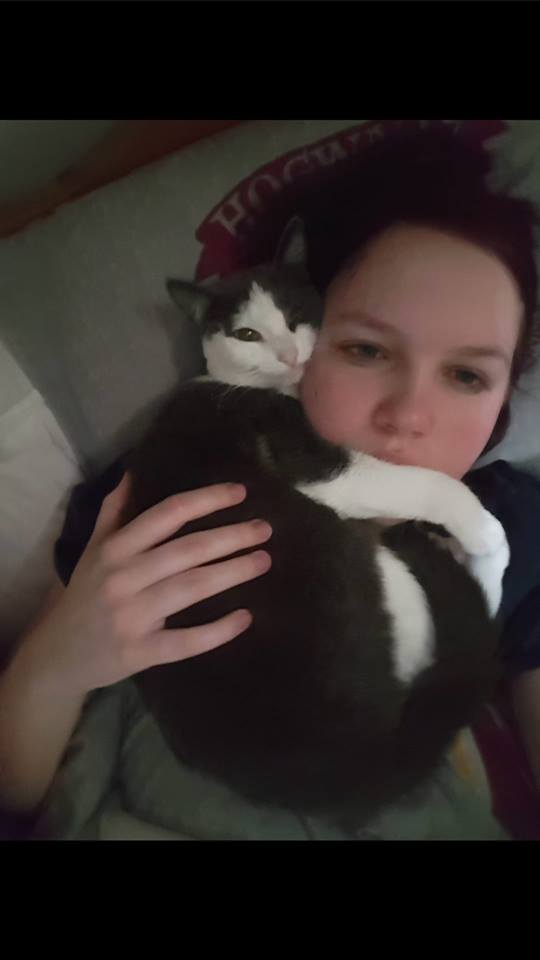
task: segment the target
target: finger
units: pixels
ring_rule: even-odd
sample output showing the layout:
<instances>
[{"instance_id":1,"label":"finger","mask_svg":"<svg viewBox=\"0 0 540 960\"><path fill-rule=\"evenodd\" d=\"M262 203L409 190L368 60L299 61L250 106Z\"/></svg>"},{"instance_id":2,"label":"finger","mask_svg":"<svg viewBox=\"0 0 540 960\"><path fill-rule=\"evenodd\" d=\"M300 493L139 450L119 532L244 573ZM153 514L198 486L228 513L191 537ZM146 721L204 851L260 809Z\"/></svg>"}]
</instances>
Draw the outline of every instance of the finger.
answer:
<instances>
[{"instance_id":1,"label":"finger","mask_svg":"<svg viewBox=\"0 0 540 960\"><path fill-rule=\"evenodd\" d=\"M104 539L104 537L119 528L122 509L126 506L130 485L130 478L129 473L125 472L116 487L104 498L90 541L94 542Z\"/></svg>"},{"instance_id":2,"label":"finger","mask_svg":"<svg viewBox=\"0 0 540 960\"><path fill-rule=\"evenodd\" d=\"M267 541L272 536L272 527L264 520L253 520L186 535L162 545L138 557L116 574L117 588L124 596L133 596L155 583L173 576Z\"/></svg>"},{"instance_id":3,"label":"finger","mask_svg":"<svg viewBox=\"0 0 540 960\"><path fill-rule=\"evenodd\" d=\"M246 488L240 484L216 484L207 487L185 492L171 496L145 511L116 533L108 545L110 556L115 563L121 563L130 558L161 543L175 533L186 523L241 502L246 497Z\"/></svg>"},{"instance_id":4,"label":"finger","mask_svg":"<svg viewBox=\"0 0 540 960\"><path fill-rule=\"evenodd\" d=\"M184 629L164 629L146 637L139 647L140 664L136 671L146 669L155 665L179 661L207 652L228 642L244 631L251 623L253 618L248 610L238 610L211 623L196 627Z\"/></svg>"},{"instance_id":5,"label":"finger","mask_svg":"<svg viewBox=\"0 0 540 960\"><path fill-rule=\"evenodd\" d=\"M256 551L246 555L206 566L193 569L155 584L138 594L133 601L133 616L135 622L152 624L208 598L239 584L253 579L265 573L271 567L271 559L267 551Z\"/></svg>"}]
</instances>

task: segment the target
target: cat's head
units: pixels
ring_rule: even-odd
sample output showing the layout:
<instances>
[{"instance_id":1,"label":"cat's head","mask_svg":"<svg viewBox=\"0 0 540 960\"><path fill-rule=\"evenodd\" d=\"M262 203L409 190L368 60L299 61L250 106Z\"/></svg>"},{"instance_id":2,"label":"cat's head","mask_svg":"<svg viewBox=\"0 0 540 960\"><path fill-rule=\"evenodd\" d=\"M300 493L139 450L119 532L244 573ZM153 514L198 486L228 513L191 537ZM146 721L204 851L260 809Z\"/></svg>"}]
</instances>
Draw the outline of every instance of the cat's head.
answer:
<instances>
[{"instance_id":1,"label":"cat's head","mask_svg":"<svg viewBox=\"0 0 540 960\"><path fill-rule=\"evenodd\" d=\"M322 302L309 282L305 268L305 244L301 222L296 219L287 226L272 263L205 286L174 279L167 280L168 292L183 314L199 326L209 376L234 385L271 388L284 392L294 393L314 346L322 315Z\"/></svg>"}]
</instances>

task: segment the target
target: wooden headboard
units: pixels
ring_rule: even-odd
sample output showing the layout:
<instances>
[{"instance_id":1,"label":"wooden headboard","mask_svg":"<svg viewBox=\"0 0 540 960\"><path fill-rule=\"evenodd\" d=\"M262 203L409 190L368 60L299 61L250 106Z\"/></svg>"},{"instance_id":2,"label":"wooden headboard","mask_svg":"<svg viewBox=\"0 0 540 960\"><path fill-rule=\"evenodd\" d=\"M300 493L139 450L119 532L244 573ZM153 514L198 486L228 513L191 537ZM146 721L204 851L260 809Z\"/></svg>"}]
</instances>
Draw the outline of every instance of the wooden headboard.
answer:
<instances>
[{"instance_id":1,"label":"wooden headboard","mask_svg":"<svg viewBox=\"0 0 540 960\"><path fill-rule=\"evenodd\" d=\"M34 220L51 214L57 207L97 188L122 177L138 168L161 158L199 140L246 121L230 120L131 120L117 122L103 138L78 161L63 171L45 186L11 203L0 204L0 237L6 237L18 231Z\"/></svg>"}]
</instances>

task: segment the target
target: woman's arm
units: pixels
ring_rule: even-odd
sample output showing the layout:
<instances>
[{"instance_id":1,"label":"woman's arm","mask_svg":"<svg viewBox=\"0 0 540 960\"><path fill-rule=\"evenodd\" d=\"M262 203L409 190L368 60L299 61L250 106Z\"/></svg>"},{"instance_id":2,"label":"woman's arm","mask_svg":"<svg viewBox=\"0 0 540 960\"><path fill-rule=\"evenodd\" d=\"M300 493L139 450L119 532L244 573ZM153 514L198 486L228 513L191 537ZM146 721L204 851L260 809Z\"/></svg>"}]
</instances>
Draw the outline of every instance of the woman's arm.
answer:
<instances>
[{"instance_id":1,"label":"woman's arm","mask_svg":"<svg viewBox=\"0 0 540 960\"><path fill-rule=\"evenodd\" d=\"M253 522L230 525L169 540L185 523L241 502L245 495L245 488L225 483L173 496L146 511L122 528L118 528L129 485L124 481L104 500L93 534L67 587L58 591L56 600L30 628L0 679L0 806L13 813L31 813L37 808L52 781L87 694L94 689L112 684L151 666L197 655L229 641L246 629L252 619L248 611L236 611L212 623L188 629L164 629L167 617L223 590L259 576L270 567L270 557L261 550L220 562L212 562L265 542L271 534L269 525Z\"/></svg>"},{"instance_id":2,"label":"woman's arm","mask_svg":"<svg viewBox=\"0 0 540 960\"><path fill-rule=\"evenodd\" d=\"M40 653L47 648L47 640L40 625L46 623L46 612L52 608L49 602L42 618L24 638L11 661L0 678L0 806L10 812L25 814L32 813L43 797L59 764L66 745L79 717L85 697L84 693L64 687L60 672L56 673L54 662L44 665Z\"/></svg>"},{"instance_id":3,"label":"woman's arm","mask_svg":"<svg viewBox=\"0 0 540 960\"><path fill-rule=\"evenodd\" d=\"M540 667L522 673L512 682L512 696L514 709L537 788L540 792Z\"/></svg>"}]
</instances>

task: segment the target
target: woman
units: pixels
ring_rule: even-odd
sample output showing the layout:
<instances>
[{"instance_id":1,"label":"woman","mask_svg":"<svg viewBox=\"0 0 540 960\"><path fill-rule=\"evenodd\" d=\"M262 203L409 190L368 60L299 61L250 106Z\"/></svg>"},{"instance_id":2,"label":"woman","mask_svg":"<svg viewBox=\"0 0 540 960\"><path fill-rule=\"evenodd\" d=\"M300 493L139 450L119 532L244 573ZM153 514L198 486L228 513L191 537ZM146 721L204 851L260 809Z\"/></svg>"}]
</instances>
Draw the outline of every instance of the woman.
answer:
<instances>
[{"instance_id":1,"label":"woman","mask_svg":"<svg viewBox=\"0 0 540 960\"><path fill-rule=\"evenodd\" d=\"M525 202L491 195L485 185L486 159L457 145L448 134L429 133L369 151L357 171L303 211L307 227L310 273L325 297L324 324L301 386L301 399L311 423L324 438L396 463L420 465L463 478L483 451L499 441L507 427L509 394L530 357L535 333L536 273L532 252L533 211ZM163 541L185 523L239 501L246 493L240 485L210 487L168 499L119 530L118 523L130 480L116 463L100 480L77 490L57 556L59 571L68 584L23 640L0 682L0 757L3 773L0 796L3 806L26 815L36 810L48 790L89 692L112 685L151 665L194 656L233 638L249 626L250 611L239 611L215 623L189 630L163 630L167 615L239 583L264 574L271 564L271 548L225 560L238 549L261 546L272 536L268 524L241 524L186 536L163 546ZM503 521L513 551L504 591L505 649L513 667L515 700L532 766L540 782L540 646L534 644L536 623L540 624L540 559L536 569L527 548L531 538L540 543L540 485L499 462L466 479L488 507ZM516 637L515 622L527 633Z\"/></svg>"}]
</instances>

